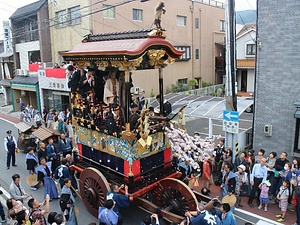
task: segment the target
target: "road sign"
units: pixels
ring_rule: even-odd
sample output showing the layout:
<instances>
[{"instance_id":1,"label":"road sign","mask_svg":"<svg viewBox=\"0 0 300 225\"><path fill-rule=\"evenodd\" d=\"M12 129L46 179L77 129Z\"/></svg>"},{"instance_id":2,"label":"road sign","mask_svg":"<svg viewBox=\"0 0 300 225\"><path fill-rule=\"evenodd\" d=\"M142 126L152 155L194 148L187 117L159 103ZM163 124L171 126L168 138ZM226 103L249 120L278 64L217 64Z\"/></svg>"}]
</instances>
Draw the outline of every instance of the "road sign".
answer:
<instances>
[{"instance_id":1,"label":"road sign","mask_svg":"<svg viewBox=\"0 0 300 225\"><path fill-rule=\"evenodd\" d=\"M225 110L223 112L223 131L230 133L238 134L239 126L239 113L237 111L233 111Z\"/></svg>"},{"instance_id":2,"label":"road sign","mask_svg":"<svg viewBox=\"0 0 300 225\"><path fill-rule=\"evenodd\" d=\"M239 118L239 113L237 111L233 111L225 110L223 112L223 120L230 121L238 122Z\"/></svg>"}]
</instances>

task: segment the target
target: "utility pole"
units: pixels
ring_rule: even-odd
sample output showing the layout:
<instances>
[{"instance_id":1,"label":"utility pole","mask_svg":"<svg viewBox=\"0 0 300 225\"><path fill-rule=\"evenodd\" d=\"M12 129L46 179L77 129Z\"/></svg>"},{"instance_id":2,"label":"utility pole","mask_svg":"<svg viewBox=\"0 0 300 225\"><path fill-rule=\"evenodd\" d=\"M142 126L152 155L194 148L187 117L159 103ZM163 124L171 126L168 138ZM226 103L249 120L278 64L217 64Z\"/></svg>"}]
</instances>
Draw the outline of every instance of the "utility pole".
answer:
<instances>
[{"instance_id":1,"label":"utility pole","mask_svg":"<svg viewBox=\"0 0 300 225\"><path fill-rule=\"evenodd\" d=\"M226 0L225 4L226 8L225 8L226 38L226 110L233 111L237 111L236 83L236 31L235 8L235 0ZM237 134L231 132L225 131L225 148L232 148L232 157L234 162L236 153L235 144L237 140Z\"/></svg>"}]
</instances>

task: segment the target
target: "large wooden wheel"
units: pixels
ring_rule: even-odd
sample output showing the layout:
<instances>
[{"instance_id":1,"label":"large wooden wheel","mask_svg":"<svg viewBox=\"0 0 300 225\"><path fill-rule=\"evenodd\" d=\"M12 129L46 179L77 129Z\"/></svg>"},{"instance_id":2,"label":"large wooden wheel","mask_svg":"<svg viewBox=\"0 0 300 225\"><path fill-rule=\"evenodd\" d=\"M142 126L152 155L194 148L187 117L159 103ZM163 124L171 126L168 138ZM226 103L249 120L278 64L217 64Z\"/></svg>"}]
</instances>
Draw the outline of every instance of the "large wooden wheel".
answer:
<instances>
[{"instance_id":1,"label":"large wooden wheel","mask_svg":"<svg viewBox=\"0 0 300 225\"><path fill-rule=\"evenodd\" d=\"M106 195L110 188L110 187L106 179L101 172L94 168L86 168L81 172L79 181L80 191L81 196L84 203L88 210L93 216L98 217L98 210L99 206L103 206L106 200Z\"/></svg>"},{"instance_id":2,"label":"large wooden wheel","mask_svg":"<svg viewBox=\"0 0 300 225\"><path fill-rule=\"evenodd\" d=\"M195 211L197 208L197 199L195 195L187 185L181 181L177 179L173 178L166 178L161 180L158 184L154 190L154 197L153 202L158 206L166 210L175 214L183 216L186 211Z\"/></svg>"}]
</instances>

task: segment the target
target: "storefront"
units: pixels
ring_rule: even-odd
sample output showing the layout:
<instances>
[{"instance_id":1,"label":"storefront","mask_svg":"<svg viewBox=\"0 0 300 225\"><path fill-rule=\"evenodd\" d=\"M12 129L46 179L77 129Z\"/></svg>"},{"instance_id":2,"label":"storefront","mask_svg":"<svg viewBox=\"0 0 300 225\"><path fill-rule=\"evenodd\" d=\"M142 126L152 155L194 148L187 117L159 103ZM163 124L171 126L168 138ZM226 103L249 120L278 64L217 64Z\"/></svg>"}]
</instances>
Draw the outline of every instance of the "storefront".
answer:
<instances>
[{"instance_id":1,"label":"storefront","mask_svg":"<svg viewBox=\"0 0 300 225\"><path fill-rule=\"evenodd\" d=\"M70 106L69 90L67 86L68 79L67 81L65 69L57 68L47 68L44 70L40 70L39 69L38 74L40 93L40 99L41 105L46 107L46 109L54 108L58 111L65 110Z\"/></svg>"},{"instance_id":2,"label":"storefront","mask_svg":"<svg viewBox=\"0 0 300 225\"><path fill-rule=\"evenodd\" d=\"M9 83L11 84L12 94L12 98L13 110L16 111L20 111L20 107L19 102L20 104L20 97L25 104L26 105L31 105L36 109L40 110L41 108L40 103L40 99L38 81L38 77L34 76L25 77L23 76L17 76Z\"/></svg>"}]
</instances>

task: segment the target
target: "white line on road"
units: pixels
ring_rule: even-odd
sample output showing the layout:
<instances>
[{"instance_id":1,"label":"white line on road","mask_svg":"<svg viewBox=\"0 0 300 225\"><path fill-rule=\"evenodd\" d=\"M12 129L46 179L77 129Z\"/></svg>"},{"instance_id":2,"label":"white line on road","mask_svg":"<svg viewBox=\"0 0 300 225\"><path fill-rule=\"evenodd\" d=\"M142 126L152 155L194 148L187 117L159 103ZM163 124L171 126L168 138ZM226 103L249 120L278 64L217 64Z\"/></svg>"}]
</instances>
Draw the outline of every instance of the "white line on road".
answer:
<instances>
[{"instance_id":1,"label":"white line on road","mask_svg":"<svg viewBox=\"0 0 300 225\"><path fill-rule=\"evenodd\" d=\"M282 223L279 223L270 219L263 217L253 213L249 212L245 210L239 209L235 209L235 211L237 211L241 213L245 214L258 219L261 221L267 222L268 224L269 225L282 225Z\"/></svg>"},{"instance_id":2,"label":"white line on road","mask_svg":"<svg viewBox=\"0 0 300 225\"><path fill-rule=\"evenodd\" d=\"M2 118L0 118L2 120L13 125L14 125L16 124L6 119Z\"/></svg>"}]
</instances>

